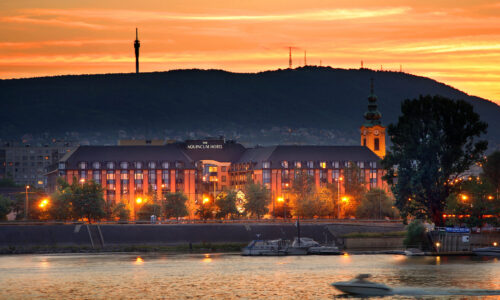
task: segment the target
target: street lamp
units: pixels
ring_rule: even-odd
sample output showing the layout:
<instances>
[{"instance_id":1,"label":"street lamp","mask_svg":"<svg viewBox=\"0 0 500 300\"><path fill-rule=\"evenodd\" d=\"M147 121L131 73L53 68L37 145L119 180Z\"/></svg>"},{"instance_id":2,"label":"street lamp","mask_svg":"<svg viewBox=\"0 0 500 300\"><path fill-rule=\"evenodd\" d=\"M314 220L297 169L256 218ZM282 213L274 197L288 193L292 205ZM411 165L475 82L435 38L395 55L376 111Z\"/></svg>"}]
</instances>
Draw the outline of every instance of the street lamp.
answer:
<instances>
[{"instance_id":1,"label":"street lamp","mask_svg":"<svg viewBox=\"0 0 500 300\"><path fill-rule=\"evenodd\" d=\"M25 202L25 207L24 211L25 215L25 220L27 220L29 215L29 205L28 190L30 187L31 186L27 185L25 187L25 195L26 193Z\"/></svg>"},{"instance_id":2,"label":"street lamp","mask_svg":"<svg viewBox=\"0 0 500 300\"><path fill-rule=\"evenodd\" d=\"M38 206L41 208L42 208L46 207L49 203L48 199L44 198L46 199L44 199L40 202Z\"/></svg>"},{"instance_id":3,"label":"street lamp","mask_svg":"<svg viewBox=\"0 0 500 300\"><path fill-rule=\"evenodd\" d=\"M337 179L336 180L338 184L337 192L338 192L337 198L338 210L338 219L340 219L340 182L343 181L343 177L340 177Z\"/></svg>"}]
</instances>

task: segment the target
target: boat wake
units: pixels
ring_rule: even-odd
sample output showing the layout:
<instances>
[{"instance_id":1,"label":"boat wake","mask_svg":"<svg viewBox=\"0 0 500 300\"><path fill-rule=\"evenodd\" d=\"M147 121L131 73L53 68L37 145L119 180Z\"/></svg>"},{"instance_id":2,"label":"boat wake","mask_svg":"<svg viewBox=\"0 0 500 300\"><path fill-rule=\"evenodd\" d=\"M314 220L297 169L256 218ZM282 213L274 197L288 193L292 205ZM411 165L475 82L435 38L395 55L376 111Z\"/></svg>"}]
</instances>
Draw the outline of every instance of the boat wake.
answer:
<instances>
[{"instance_id":1,"label":"boat wake","mask_svg":"<svg viewBox=\"0 0 500 300\"><path fill-rule=\"evenodd\" d=\"M393 288L392 295L413 296L489 296L500 295L500 290L473 289L454 289L432 288L426 288L404 287L399 288Z\"/></svg>"}]
</instances>

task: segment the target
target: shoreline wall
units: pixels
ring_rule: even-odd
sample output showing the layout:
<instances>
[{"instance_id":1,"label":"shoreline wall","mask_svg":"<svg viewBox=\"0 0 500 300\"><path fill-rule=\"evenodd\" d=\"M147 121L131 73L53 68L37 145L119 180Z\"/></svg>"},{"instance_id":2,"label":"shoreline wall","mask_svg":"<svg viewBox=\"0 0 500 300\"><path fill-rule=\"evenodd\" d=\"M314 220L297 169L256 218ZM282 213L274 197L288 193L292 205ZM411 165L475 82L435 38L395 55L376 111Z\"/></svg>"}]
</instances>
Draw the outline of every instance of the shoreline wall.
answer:
<instances>
[{"instance_id":1,"label":"shoreline wall","mask_svg":"<svg viewBox=\"0 0 500 300\"><path fill-rule=\"evenodd\" d=\"M193 243L247 243L254 239L293 239L297 234L297 229L292 223L282 224L190 224L146 225L133 224L77 225L6 225L0 226L0 247L67 246L87 246L95 248L110 246L139 245L153 245L172 246ZM391 232L404 230L404 226L400 224L333 224L324 223L320 224L301 224L301 236L312 238L320 243L342 243L342 236L349 233L358 232Z\"/></svg>"}]
</instances>

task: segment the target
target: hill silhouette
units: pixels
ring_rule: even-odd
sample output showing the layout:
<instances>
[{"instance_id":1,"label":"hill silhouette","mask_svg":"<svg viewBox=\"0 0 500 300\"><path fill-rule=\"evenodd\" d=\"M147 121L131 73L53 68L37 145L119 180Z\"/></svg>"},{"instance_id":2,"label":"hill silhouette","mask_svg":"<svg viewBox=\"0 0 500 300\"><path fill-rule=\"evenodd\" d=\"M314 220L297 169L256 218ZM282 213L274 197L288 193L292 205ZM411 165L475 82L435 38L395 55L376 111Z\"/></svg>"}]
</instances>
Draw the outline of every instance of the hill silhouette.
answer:
<instances>
[{"instance_id":1,"label":"hill silhouette","mask_svg":"<svg viewBox=\"0 0 500 300\"><path fill-rule=\"evenodd\" d=\"M456 89L431 79L398 72L376 71L365 69L335 69L328 67L303 67L303 68L279 70L256 73L234 73L218 70L179 70L149 73L61 76L24 79L0 80L0 134L1 138L18 137L22 134L48 132L55 134L71 131L90 132L108 132L120 130L150 131L159 129L188 130L202 129L211 130L231 130L252 129L257 131L263 128L277 127L331 129L347 132L358 141L357 130L363 121L362 116L367 108L370 78L374 78L375 90L384 125L395 122L400 112L400 101L409 98L416 98L421 94L440 95L454 99L462 99L472 104L483 120L489 123L488 138L492 144L500 144L500 107L495 103L476 97L470 96Z\"/></svg>"}]
</instances>

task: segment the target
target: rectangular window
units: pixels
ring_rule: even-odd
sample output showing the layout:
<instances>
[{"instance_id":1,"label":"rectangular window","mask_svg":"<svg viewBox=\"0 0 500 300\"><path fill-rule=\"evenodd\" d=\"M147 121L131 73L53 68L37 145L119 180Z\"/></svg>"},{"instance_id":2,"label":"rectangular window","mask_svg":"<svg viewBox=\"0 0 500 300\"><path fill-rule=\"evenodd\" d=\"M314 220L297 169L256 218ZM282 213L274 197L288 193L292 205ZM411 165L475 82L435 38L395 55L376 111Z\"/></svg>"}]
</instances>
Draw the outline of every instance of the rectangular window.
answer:
<instances>
[{"instance_id":1,"label":"rectangular window","mask_svg":"<svg viewBox=\"0 0 500 300\"><path fill-rule=\"evenodd\" d=\"M129 179L129 175L128 171L121 171L120 178L122 180L127 180Z\"/></svg>"},{"instance_id":2,"label":"rectangular window","mask_svg":"<svg viewBox=\"0 0 500 300\"><path fill-rule=\"evenodd\" d=\"M282 167L287 169L288 167L288 161L282 161L281 163Z\"/></svg>"},{"instance_id":3,"label":"rectangular window","mask_svg":"<svg viewBox=\"0 0 500 300\"><path fill-rule=\"evenodd\" d=\"M226 166L222 166L221 168L221 172L227 172L227 167Z\"/></svg>"},{"instance_id":4,"label":"rectangular window","mask_svg":"<svg viewBox=\"0 0 500 300\"><path fill-rule=\"evenodd\" d=\"M326 167L326 162L321 162L319 163L320 167L320 168L325 169Z\"/></svg>"},{"instance_id":5,"label":"rectangular window","mask_svg":"<svg viewBox=\"0 0 500 300\"><path fill-rule=\"evenodd\" d=\"M379 138L375 138L374 143L374 150L377 151L379 150Z\"/></svg>"},{"instance_id":6,"label":"rectangular window","mask_svg":"<svg viewBox=\"0 0 500 300\"><path fill-rule=\"evenodd\" d=\"M226 176L222 175L224 176L221 176L221 180L224 184L225 183L227 179Z\"/></svg>"},{"instance_id":7,"label":"rectangular window","mask_svg":"<svg viewBox=\"0 0 500 300\"><path fill-rule=\"evenodd\" d=\"M295 168L300 169L302 165L301 162L302 161L296 161L295 164Z\"/></svg>"},{"instance_id":8,"label":"rectangular window","mask_svg":"<svg viewBox=\"0 0 500 300\"><path fill-rule=\"evenodd\" d=\"M218 170L217 166L209 166L209 172L212 173L218 172Z\"/></svg>"},{"instance_id":9,"label":"rectangular window","mask_svg":"<svg viewBox=\"0 0 500 300\"><path fill-rule=\"evenodd\" d=\"M314 162L312 161L308 161L307 163L307 167L310 168L314 168Z\"/></svg>"},{"instance_id":10,"label":"rectangular window","mask_svg":"<svg viewBox=\"0 0 500 300\"><path fill-rule=\"evenodd\" d=\"M340 163L339 161L335 161L333 162L332 163L332 167L335 169L339 169Z\"/></svg>"},{"instance_id":11,"label":"rectangular window","mask_svg":"<svg viewBox=\"0 0 500 300\"><path fill-rule=\"evenodd\" d=\"M113 180L115 179L115 175L114 171L108 171L106 175L106 179L109 180Z\"/></svg>"},{"instance_id":12,"label":"rectangular window","mask_svg":"<svg viewBox=\"0 0 500 300\"><path fill-rule=\"evenodd\" d=\"M93 171L93 180L97 182L100 182L101 178L101 174L100 171Z\"/></svg>"},{"instance_id":13,"label":"rectangular window","mask_svg":"<svg viewBox=\"0 0 500 300\"><path fill-rule=\"evenodd\" d=\"M81 171L80 174L80 178L85 179L86 179L87 176L85 175L87 175L86 172L87 171Z\"/></svg>"},{"instance_id":14,"label":"rectangular window","mask_svg":"<svg viewBox=\"0 0 500 300\"><path fill-rule=\"evenodd\" d=\"M333 170L332 173L332 179L335 181L339 179L340 170L336 169L337 170Z\"/></svg>"},{"instance_id":15,"label":"rectangular window","mask_svg":"<svg viewBox=\"0 0 500 300\"><path fill-rule=\"evenodd\" d=\"M168 184L170 183L169 178L169 170L163 170L162 173L162 183L164 184Z\"/></svg>"},{"instance_id":16,"label":"rectangular window","mask_svg":"<svg viewBox=\"0 0 500 300\"><path fill-rule=\"evenodd\" d=\"M269 170L263 170L263 182L264 184L272 182L271 181L271 171Z\"/></svg>"},{"instance_id":17,"label":"rectangular window","mask_svg":"<svg viewBox=\"0 0 500 300\"><path fill-rule=\"evenodd\" d=\"M309 176L314 176L314 170L307 170L308 177Z\"/></svg>"},{"instance_id":18,"label":"rectangular window","mask_svg":"<svg viewBox=\"0 0 500 300\"><path fill-rule=\"evenodd\" d=\"M362 169L364 168L364 162L357 162L357 166Z\"/></svg>"},{"instance_id":19,"label":"rectangular window","mask_svg":"<svg viewBox=\"0 0 500 300\"><path fill-rule=\"evenodd\" d=\"M152 172L149 172L148 176L148 180L150 184L152 184L156 182L156 173L154 171L150 171Z\"/></svg>"},{"instance_id":20,"label":"rectangular window","mask_svg":"<svg viewBox=\"0 0 500 300\"><path fill-rule=\"evenodd\" d=\"M270 162L263 162L262 164L262 168L270 168Z\"/></svg>"},{"instance_id":21,"label":"rectangular window","mask_svg":"<svg viewBox=\"0 0 500 300\"><path fill-rule=\"evenodd\" d=\"M143 180L143 175L142 171L136 171L134 175L134 179L137 181L138 180Z\"/></svg>"}]
</instances>

